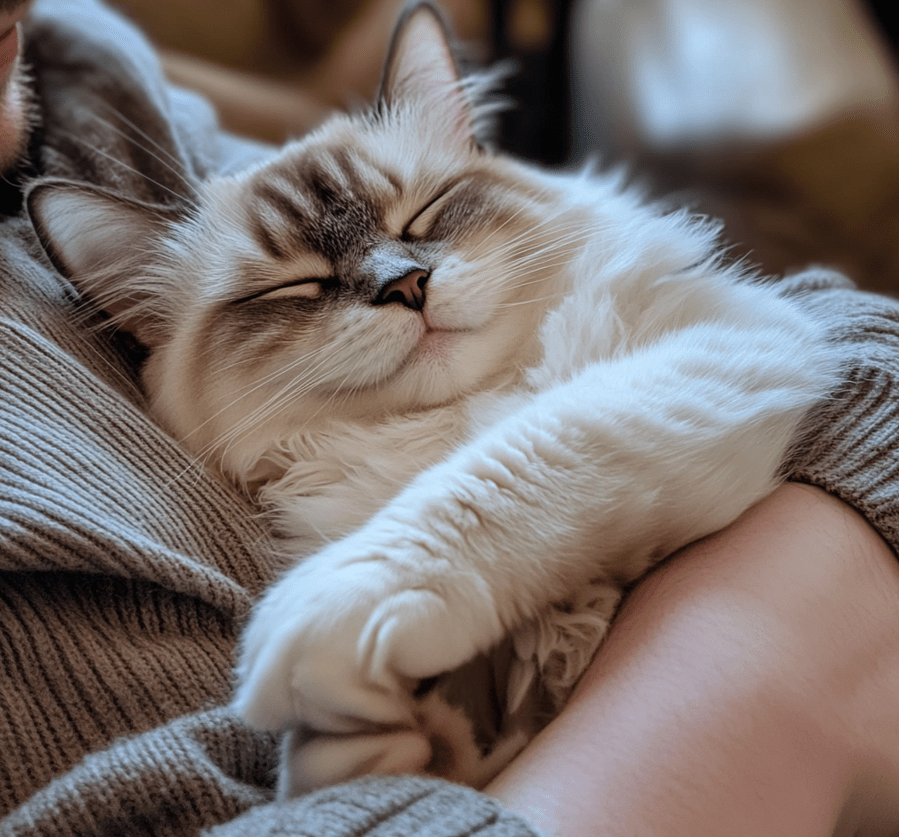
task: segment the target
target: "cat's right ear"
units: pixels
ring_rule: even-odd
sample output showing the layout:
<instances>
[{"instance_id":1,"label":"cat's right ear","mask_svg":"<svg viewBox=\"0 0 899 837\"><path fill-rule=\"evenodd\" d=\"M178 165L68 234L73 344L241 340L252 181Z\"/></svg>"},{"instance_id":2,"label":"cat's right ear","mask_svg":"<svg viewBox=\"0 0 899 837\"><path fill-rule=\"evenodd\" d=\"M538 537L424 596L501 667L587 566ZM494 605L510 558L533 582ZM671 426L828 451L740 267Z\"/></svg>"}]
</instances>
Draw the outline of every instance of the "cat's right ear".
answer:
<instances>
[{"instance_id":1,"label":"cat's right ear","mask_svg":"<svg viewBox=\"0 0 899 837\"><path fill-rule=\"evenodd\" d=\"M419 1L406 6L394 30L381 80L377 100L380 106L393 107L399 104L413 104L423 119L442 124L437 129L439 134L459 141L477 143L477 112L471 97L471 89L464 83L455 59L448 28L438 10L429 3Z\"/></svg>"},{"instance_id":2,"label":"cat's right ear","mask_svg":"<svg viewBox=\"0 0 899 837\"><path fill-rule=\"evenodd\" d=\"M154 310L154 290L148 286L146 275L147 256L175 218L175 210L142 204L96 187L65 180L46 179L35 183L26 193L26 207L38 236L51 261L78 289L109 314L120 329L130 333L147 346L152 347L154 333L158 330Z\"/></svg>"}]
</instances>

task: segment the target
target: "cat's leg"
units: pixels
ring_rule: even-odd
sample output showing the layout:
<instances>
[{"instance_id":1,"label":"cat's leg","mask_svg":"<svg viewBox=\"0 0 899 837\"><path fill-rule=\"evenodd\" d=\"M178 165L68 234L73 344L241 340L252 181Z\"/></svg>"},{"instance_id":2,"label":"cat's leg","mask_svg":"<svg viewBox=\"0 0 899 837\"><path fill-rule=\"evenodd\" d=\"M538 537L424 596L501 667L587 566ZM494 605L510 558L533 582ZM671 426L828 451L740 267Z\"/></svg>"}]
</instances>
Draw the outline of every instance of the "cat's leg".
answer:
<instances>
[{"instance_id":1,"label":"cat's leg","mask_svg":"<svg viewBox=\"0 0 899 837\"><path fill-rule=\"evenodd\" d=\"M351 536L328 547L288 573L262 600L245 635L239 671L238 709L252 724L272 729L305 728L336 736L417 730L414 693L419 680L452 670L499 640L508 631L588 581L605 581L616 591L676 548L724 526L775 487L777 471L802 416L832 385L835 363L822 346L817 332L797 314L772 314L767 327L757 319L743 332L733 323L706 322L663 335L655 342L608 361L591 365L568 381L536 396L533 401L415 480L392 503Z\"/></svg>"}]
</instances>

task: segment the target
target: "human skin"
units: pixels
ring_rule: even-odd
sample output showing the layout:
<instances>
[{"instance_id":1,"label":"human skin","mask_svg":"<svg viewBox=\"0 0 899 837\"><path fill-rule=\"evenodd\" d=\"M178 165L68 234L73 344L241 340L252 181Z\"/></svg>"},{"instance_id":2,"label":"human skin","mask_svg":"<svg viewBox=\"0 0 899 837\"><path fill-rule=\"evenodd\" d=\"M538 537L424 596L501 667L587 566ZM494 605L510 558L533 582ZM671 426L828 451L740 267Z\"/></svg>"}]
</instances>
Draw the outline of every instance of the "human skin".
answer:
<instances>
[{"instance_id":1,"label":"human skin","mask_svg":"<svg viewBox=\"0 0 899 837\"><path fill-rule=\"evenodd\" d=\"M28 132L28 120L25 87L21 62L20 24L26 15L31 4L28 0L0 0L0 172L8 170L23 154Z\"/></svg>"},{"instance_id":2,"label":"human skin","mask_svg":"<svg viewBox=\"0 0 899 837\"><path fill-rule=\"evenodd\" d=\"M848 505L814 487L788 483L724 531L686 548L638 585L623 607L605 643L563 713L486 790L548 834L575 837L672 837L725 834L729 837L809 837L895 834L899 821L899 562L873 528Z\"/></svg>"}]
</instances>

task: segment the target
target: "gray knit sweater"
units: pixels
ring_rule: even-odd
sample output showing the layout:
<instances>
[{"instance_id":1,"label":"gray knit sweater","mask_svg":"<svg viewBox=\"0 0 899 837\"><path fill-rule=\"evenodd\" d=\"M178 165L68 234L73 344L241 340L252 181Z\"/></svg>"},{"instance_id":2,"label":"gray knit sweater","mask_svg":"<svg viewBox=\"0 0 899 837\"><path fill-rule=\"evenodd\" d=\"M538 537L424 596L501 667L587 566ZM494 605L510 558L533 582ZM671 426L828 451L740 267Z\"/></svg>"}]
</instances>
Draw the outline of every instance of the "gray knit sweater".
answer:
<instances>
[{"instance_id":1,"label":"gray knit sweater","mask_svg":"<svg viewBox=\"0 0 899 837\"><path fill-rule=\"evenodd\" d=\"M272 779L277 742L247 729L227 711L234 641L252 600L271 579L275 568L265 534L240 496L193 465L177 445L145 418L125 350L86 320L71 286L50 267L21 211L0 220L0 835L195 835L207 829L217 837L240 834L399 837L414 835L509 837L535 834L525 823L474 791L423 778L372 778L285 803L272 802ZM43 118L30 155L38 173L75 175L160 203L179 199L190 181L212 171L236 167L268 150L223 136L202 101L164 86L151 49L132 29L92 0L37 0L26 36ZM842 281L820 272L793 282L809 291L807 301L829 319L851 362L851 388L819 418L813 446L795 462L795 477L827 488L860 509L894 547L899 546L899 458L894 447L899 409L899 304L847 291Z\"/></svg>"}]
</instances>

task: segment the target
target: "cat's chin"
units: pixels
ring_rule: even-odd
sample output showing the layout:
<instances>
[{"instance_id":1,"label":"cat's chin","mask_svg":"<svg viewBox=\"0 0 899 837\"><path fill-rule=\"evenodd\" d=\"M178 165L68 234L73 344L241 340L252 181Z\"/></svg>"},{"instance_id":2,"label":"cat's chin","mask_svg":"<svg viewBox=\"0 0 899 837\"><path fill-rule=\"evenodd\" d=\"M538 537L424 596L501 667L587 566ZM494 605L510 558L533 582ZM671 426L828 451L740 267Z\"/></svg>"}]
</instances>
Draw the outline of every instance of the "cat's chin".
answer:
<instances>
[{"instance_id":1,"label":"cat's chin","mask_svg":"<svg viewBox=\"0 0 899 837\"><path fill-rule=\"evenodd\" d=\"M395 370L369 386L355 388L352 397L345 392L334 393L329 400L335 404L337 397L358 416L424 410L451 403L485 389L503 389L518 379L522 368L509 360L515 351L521 357L530 357L534 347L519 324L505 319L482 328L427 327Z\"/></svg>"},{"instance_id":2,"label":"cat's chin","mask_svg":"<svg viewBox=\"0 0 899 837\"><path fill-rule=\"evenodd\" d=\"M473 329L457 329L428 327L422 333L398 368L372 386L381 388L394 382L400 382L405 377L419 380L417 387L432 387L442 376L447 383L460 377L460 372L464 369L465 341L477 332ZM460 394L459 391L446 393L440 400Z\"/></svg>"},{"instance_id":3,"label":"cat's chin","mask_svg":"<svg viewBox=\"0 0 899 837\"><path fill-rule=\"evenodd\" d=\"M463 334L469 334L472 330L457 330L433 328L425 332L413 351L413 356L411 360L414 363L419 362L428 363L448 361L454 349L458 344Z\"/></svg>"},{"instance_id":4,"label":"cat's chin","mask_svg":"<svg viewBox=\"0 0 899 837\"><path fill-rule=\"evenodd\" d=\"M453 401L479 386L482 379L494 376L493 364L486 361L490 354L480 351L486 336L481 329L461 327L439 327L428 324L417 327L384 348L381 359L382 365L377 375L370 375L364 382L343 377L332 386L324 384L316 388L312 399L328 405L328 415L356 419L367 415L376 416L386 413L414 411ZM310 409L310 413L318 414L318 409ZM393 354L391 362L384 357Z\"/></svg>"},{"instance_id":5,"label":"cat's chin","mask_svg":"<svg viewBox=\"0 0 899 837\"><path fill-rule=\"evenodd\" d=\"M500 385L499 380L514 375L516 369L503 362L505 352L500 349L494 336L476 329L445 329L433 328L425 331L396 370L370 386L356 389L356 395L369 413L416 411L450 403L488 386L492 388Z\"/></svg>"}]
</instances>

